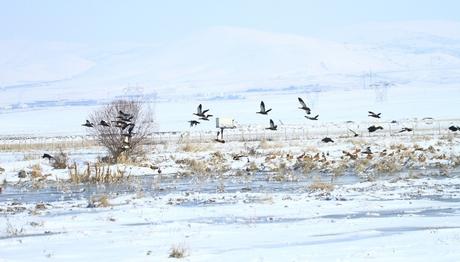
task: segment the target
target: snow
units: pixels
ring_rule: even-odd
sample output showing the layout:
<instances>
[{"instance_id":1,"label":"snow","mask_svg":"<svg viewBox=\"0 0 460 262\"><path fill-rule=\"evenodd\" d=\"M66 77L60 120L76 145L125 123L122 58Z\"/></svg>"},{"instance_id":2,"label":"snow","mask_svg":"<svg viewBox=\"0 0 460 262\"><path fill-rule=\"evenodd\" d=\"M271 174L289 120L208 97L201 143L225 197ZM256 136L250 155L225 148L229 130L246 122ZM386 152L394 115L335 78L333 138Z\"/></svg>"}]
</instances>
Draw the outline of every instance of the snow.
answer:
<instances>
[{"instance_id":1,"label":"snow","mask_svg":"<svg viewBox=\"0 0 460 262\"><path fill-rule=\"evenodd\" d=\"M4 169L0 178L5 183L0 198L0 257L3 261L44 260L59 260L78 261L90 259L132 261L146 260L167 261L173 247L185 248L185 261L212 261L217 259L225 261L366 261L371 259L378 261L455 261L459 258L458 247L460 242L459 205L460 195L458 166L460 153L460 142L456 134L428 135L406 134L390 136L375 135L356 138L337 137L334 144L322 144L317 139L233 142L212 144L205 142L192 144L194 151L184 148L189 142L156 145L143 161L133 164L118 164L111 167L128 170L133 179L111 184L74 184L68 181L69 171L53 169L47 161L39 159L41 152L35 151L1 153L1 162ZM105 153L100 147L68 150L70 159L83 167ZM295 169L303 152L312 157L317 153L319 170L305 173ZM44 174L52 174L40 182L30 176L19 180L16 173L22 169L29 171L38 164ZM393 172L378 171L377 164L386 159L405 162L402 170ZM375 156L370 160L363 154L358 154L358 160L343 159L343 150L349 151L365 148L370 145ZM203 174L185 163L192 160L199 161L211 169L208 174ZM336 164L350 166L344 174L333 174ZM366 170L353 169L354 163L368 163ZM250 171L251 161L259 171ZM233 158L238 154L246 155L237 160ZM107 196L108 204L102 201Z\"/></svg>"}]
</instances>

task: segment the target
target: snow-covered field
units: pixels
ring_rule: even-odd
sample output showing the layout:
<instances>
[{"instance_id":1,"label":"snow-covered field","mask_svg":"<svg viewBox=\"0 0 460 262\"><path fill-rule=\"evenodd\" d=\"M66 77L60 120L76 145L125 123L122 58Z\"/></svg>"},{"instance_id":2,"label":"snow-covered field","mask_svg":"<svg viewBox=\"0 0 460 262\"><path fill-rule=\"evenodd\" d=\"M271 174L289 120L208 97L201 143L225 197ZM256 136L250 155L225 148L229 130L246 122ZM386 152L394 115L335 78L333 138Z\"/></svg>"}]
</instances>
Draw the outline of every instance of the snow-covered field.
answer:
<instances>
[{"instance_id":1,"label":"snow-covered field","mask_svg":"<svg viewBox=\"0 0 460 262\"><path fill-rule=\"evenodd\" d=\"M230 142L224 144L208 142L195 143L185 140L178 144L163 143L147 148L146 158L136 163L111 166L112 170L122 170L123 176L117 183L76 183L69 181L72 170L52 168L47 160L40 159L41 149L24 152L4 151L0 156L2 171L0 177L3 182L0 198L0 257L1 261L48 260L78 261L92 259L125 261L170 260L174 249L186 261L329 261L456 261L460 256L458 246L460 242L460 179L458 167L460 163L460 138L452 132L443 134L417 135L410 133L388 136L336 137L334 143L324 144L318 139ZM104 152L98 146L81 149L67 149L70 161L76 163L82 171L89 161L91 167ZM18 178L18 172L25 170L25 178ZM364 154L368 146L373 154Z\"/></svg>"},{"instance_id":2,"label":"snow-covered field","mask_svg":"<svg viewBox=\"0 0 460 262\"><path fill-rule=\"evenodd\" d=\"M450 125L459 126L460 68L460 22L377 23L351 27L330 39L223 26L208 28L168 43L113 43L109 45L87 45L82 43L0 40L0 218L0 261L93 261L161 261L181 258L188 261L460 261L460 133L447 130ZM156 128L143 156L135 161L110 165L101 160L107 153L93 141L82 124L91 112L115 99L139 97L155 112ZM226 144L216 143L215 117L235 118L238 129L225 131ZM198 104L210 109L213 119L191 128L189 123ZM57 156L60 147L68 157L66 167L59 169L41 157L44 152ZM299 108L298 97L304 98L319 121L307 121ZM256 115L261 99L272 110L269 116ZM265 130L271 118L279 126L276 132ZM380 120L368 118L368 110L383 113ZM369 134L366 127L375 124L385 129ZM320 142L326 136L332 137L334 144ZM409 132L399 133L403 127L414 129ZM351 128L360 136L354 137Z\"/></svg>"}]
</instances>

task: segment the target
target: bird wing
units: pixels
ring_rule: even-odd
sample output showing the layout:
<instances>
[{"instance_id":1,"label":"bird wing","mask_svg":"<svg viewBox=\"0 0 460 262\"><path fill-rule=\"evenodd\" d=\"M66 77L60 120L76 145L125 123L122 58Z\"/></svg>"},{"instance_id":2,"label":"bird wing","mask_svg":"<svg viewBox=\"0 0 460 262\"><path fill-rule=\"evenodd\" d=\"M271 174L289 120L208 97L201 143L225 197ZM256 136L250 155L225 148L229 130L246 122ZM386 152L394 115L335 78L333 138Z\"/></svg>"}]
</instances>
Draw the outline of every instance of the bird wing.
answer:
<instances>
[{"instance_id":1,"label":"bird wing","mask_svg":"<svg viewBox=\"0 0 460 262\"><path fill-rule=\"evenodd\" d=\"M202 114L202 106L200 103L199 106L197 108L197 114Z\"/></svg>"},{"instance_id":2,"label":"bird wing","mask_svg":"<svg viewBox=\"0 0 460 262\"><path fill-rule=\"evenodd\" d=\"M274 127L274 123L272 119L270 119L270 127Z\"/></svg>"},{"instance_id":3,"label":"bird wing","mask_svg":"<svg viewBox=\"0 0 460 262\"><path fill-rule=\"evenodd\" d=\"M298 98L298 99L300 103L302 106L303 107L307 107L304 101L299 97Z\"/></svg>"},{"instance_id":4,"label":"bird wing","mask_svg":"<svg viewBox=\"0 0 460 262\"><path fill-rule=\"evenodd\" d=\"M260 110L261 112L265 112L265 105L263 101L261 101L260 106Z\"/></svg>"},{"instance_id":5,"label":"bird wing","mask_svg":"<svg viewBox=\"0 0 460 262\"><path fill-rule=\"evenodd\" d=\"M370 111L367 112L371 115L376 115L374 112Z\"/></svg>"}]
</instances>

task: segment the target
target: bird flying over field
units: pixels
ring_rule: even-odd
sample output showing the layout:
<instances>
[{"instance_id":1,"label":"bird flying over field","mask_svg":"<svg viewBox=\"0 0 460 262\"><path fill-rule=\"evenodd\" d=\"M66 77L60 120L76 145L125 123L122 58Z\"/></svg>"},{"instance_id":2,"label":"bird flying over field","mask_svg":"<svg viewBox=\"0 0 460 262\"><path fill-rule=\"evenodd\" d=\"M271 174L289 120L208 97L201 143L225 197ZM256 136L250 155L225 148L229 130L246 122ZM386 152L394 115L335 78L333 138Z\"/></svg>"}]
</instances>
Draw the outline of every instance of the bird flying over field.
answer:
<instances>
[{"instance_id":1,"label":"bird flying over field","mask_svg":"<svg viewBox=\"0 0 460 262\"><path fill-rule=\"evenodd\" d=\"M255 113L261 114L266 115L273 109L270 109L266 110L265 105L263 101L261 101L260 106L260 111Z\"/></svg>"},{"instance_id":2,"label":"bird flying over field","mask_svg":"<svg viewBox=\"0 0 460 262\"><path fill-rule=\"evenodd\" d=\"M205 113L209 111L209 109L203 110L202 109L202 104L199 104L198 108L197 106L197 112L193 114L200 117L205 117Z\"/></svg>"},{"instance_id":3,"label":"bird flying over field","mask_svg":"<svg viewBox=\"0 0 460 262\"><path fill-rule=\"evenodd\" d=\"M82 125L82 126L89 127L94 127L94 124L92 123L88 120L85 120L87 121L83 124Z\"/></svg>"},{"instance_id":4,"label":"bird flying over field","mask_svg":"<svg viewBox=\"0 0 460 262\"><path fill-rule=\"evenodd\" d=\"M379 126L371 125L373 126L368 127L368 131L370 132L374 132L380 129L384 130L383 129L383 127Z\"/></svg>"},{"instance_id":5,"label":"bird flying over field","mask_svg":"<svg viewBox=\"0 0 460 262\"><path fill-rule=\"evenodd\" d=\"M310 120L318 120L319 115L317 115L313 117L305 116L304 117Z\"/></svg>"},{"instance_id":6,"label":"bird flying over field","mask_svg":"<svg viewBox=\"0 0 460 262\"><path fill-rule=\"evenodd\" d=\"M381 113L375 113L371 111L368 111L369 114L367 115L370 117L376 118L380 118Z\"/></svg>"},{"instance_id":7,"label":"bird flying over field","mask_svg":"<svg viewBox=\"0 0 460 262\"><path fill-rule=\"evenodd\" d=\"M303 98L298 97L298 101L299 101L301 105L302 106L298 108L304 110L305 110L307 115L309 115L311 112L311 110L302 99Z\"/></svg>"},{"instance_id":8,"label":"bird flying over field","mask_svg":"<svg viewBox=\"0 0 460 262\"><path fill-rule=\"evenodd\" d=\"M269 127L265 129L272 130L277 130L277 124L276 126L271 118L270 121L270 127Z\"/></svg>"},{"instance_id":9,"label":"bird flying over field","mask_svg":"<svg viewBox=\"0 0 460 262\"><path fill-rule=\"evenodd\" d=\"M200 124L200 122L195 120L191 120L187 122L191 123L190 124L190 127L196 126L196 125Z\"/></svg>"}]
</instances>

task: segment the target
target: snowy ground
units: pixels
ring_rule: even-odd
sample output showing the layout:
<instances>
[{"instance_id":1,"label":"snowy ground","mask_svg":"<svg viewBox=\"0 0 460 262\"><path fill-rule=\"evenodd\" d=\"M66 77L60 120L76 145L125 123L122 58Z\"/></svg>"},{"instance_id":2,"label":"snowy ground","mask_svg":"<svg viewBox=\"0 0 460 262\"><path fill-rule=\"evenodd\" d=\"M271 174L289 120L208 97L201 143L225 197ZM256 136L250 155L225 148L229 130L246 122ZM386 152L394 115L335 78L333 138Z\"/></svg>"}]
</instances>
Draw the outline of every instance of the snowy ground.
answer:
<instances>
[{"instance_id":1,"label":"snowy ground","mask_svg":"<svg viewBox=\"0 0 460 262\"><path fill-rule=\"evenodd\" d=\"M458 167L460 163L460 139L456 134L424 135L403 134L390 137L373 136L353 138L347 137L337 138L334 144L323 144L316 139L218 143L189 143L156 145L140 163L111 166L131 175L120 182L109 184L77 184L69 182L69 170L53 169L46 160L39 159L41 151L17 152L2 152L0 158L2 189L0 196L0 261L51 260L80 261L90 259L125 261L168 260L172 249L184 250L184 261L319 261L452 261L459 260L460 228L460 179ZM83 168L87 162L93 163L104 153L99 147L68 150L70 160ZM17 177L20 170L26 171L26 178ZM372 155L362 153L370 146Z\"/></svg>"}]
</instances>

